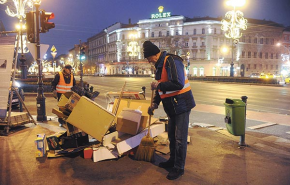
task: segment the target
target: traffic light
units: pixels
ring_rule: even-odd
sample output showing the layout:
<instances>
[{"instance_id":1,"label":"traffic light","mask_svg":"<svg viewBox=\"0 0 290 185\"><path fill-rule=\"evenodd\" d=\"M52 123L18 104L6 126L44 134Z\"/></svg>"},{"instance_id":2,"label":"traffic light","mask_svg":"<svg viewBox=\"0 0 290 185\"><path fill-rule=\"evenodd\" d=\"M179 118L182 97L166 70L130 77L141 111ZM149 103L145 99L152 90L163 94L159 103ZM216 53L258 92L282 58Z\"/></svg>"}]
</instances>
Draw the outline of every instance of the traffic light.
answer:
<instances>
[{"instance_id":1,"label":"traffic light","mask_svg":"<svg viewBox=\"0 0 290 185\"><path fill-rule=\"evenodd\" d=\"M55 24L51 22L48 22L49 20L54 19L54 13L50 12L46 12L43 10L41 10L40 19L41 30L39 31L42 33L47 33L45 32L49 31L49 29L55 28Z\"/></svg>"},{"instance_id":2,"label":"traffic light","mask_svg":"<svg viewBox=\"0 0 290 185\"><path fill-rule=\"evenodd\" d=\"M86 47L82 46L80 48L80 59L83 60L85 59L85 48Z\"/></svg>"},{"instance_id":3,"label":"traffic light","mask_svg":"<svg viewBox=\"0 0 290 185\"><path fill-rule=\"evenodd\" d=\"M34 13L35 12L31 11L27 13L26 14L26 26L27 38L30 43L36 43L35 34L35 28Z\"/></svg>"}]
</instances>

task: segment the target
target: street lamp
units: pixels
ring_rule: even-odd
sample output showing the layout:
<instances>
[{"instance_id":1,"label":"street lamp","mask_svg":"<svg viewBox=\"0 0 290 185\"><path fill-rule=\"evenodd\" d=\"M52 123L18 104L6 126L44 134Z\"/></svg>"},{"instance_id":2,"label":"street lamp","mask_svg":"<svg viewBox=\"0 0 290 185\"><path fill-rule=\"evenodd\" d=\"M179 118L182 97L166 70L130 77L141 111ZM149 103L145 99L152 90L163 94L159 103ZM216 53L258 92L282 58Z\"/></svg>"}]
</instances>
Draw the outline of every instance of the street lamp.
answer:
<instances>
[{"instance_id":1,"label":"street lamp","mask_svg":"<svg viewBox=\"0 0 290 185\"><path fill-rule=\"evenodd\" d=\"M129 42L127 49L128 54L129 52L129 57L132 57L134 61L134 57L138 56L138 54L140 50L140 46L138 46L138 42L134 40L137 39L137 34L130 34L129 37L129 39L133 39ZM129 78L130 76L130 72L128 62L127 63L128 70ZM134 68L134 64L133 67L133 72L135 71Z\"/></svg>"},{"instance_id":2,"label":"street lamp","mask_svg":"<svg viewBox=\"0 0 290 185\"><path fill-rule=\"evenodd\" d=\"M232 41L232 58L230 70L230 76L233 77L234 75L234 49L234 43L235 45L238 43L238 39L242 36L242 32L241 34L240 29L245 30L247 29L247 19L244 18L243 15L244 16L242 12L238 10L236 10L236 7L239 7L244 5L245 4L245 0L229 0L225 3L228 5L233 7L233 10L229 11L225 14L226 19L228 19L228 21L224 19L221 21L222 25L221 28L224 32L225 30L225 37L230 38Z\"/></svg>"}]
</instances>

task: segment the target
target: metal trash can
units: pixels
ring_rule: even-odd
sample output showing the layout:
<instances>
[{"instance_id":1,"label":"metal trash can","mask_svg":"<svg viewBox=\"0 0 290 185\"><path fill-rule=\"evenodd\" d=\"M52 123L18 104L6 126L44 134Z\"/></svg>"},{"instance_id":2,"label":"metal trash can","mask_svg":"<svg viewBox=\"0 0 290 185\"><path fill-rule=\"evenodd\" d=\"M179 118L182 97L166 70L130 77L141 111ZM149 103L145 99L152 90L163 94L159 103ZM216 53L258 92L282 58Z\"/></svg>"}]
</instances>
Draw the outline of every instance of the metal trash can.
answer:
<instances>
[{"instance_id":1,"label":"metal trash can","mask_svg":"<svg viewBox=\"0 0 290 185\"><path fill-rule=\"evenodd\" d=\"M241 100L239 99L233 99L227 98L224 104L225 106L225 121L227 129L230 133L236 136L240 136L245 135L245 111L246 104Z\"/></svg>"}]
</instances>

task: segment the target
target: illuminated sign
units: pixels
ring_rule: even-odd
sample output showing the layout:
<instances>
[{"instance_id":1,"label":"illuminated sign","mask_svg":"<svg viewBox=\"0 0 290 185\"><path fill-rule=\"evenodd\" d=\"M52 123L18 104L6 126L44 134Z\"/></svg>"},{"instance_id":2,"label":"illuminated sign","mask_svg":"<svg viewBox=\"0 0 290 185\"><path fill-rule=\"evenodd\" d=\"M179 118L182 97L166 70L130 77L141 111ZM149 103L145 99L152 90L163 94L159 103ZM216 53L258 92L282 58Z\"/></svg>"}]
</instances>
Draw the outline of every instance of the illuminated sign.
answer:
<instances>
[{"instance_id":1,"label":"illuminated sign","mask_svg":"<svg viewBox=\"0 0 290 185\"><path fill-rule=\"evenodd\" d=\"M164 7L162 6L160 6L158 7L159 13L155 14L151 14L151 19L163 18L170 17L171 17L171 12L163 12Z\"/></svg>"}]
</instances>

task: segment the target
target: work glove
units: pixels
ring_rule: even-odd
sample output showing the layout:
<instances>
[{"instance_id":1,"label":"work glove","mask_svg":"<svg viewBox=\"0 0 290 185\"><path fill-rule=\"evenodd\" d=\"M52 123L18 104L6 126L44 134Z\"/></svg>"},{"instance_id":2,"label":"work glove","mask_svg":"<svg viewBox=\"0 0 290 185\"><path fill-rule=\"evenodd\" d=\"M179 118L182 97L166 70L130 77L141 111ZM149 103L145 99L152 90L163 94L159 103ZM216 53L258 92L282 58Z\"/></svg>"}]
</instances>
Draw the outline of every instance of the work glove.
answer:
<instances>
[{"instance_id":1,"label":"work glove","mask_svg":"<svg viewBox=\"0 0 290 185\"><path fill-rule=\"evenodd\" d=\"M57 91L55 90L51 93L53 93L53 96L56 100L58 98L57 95Z\"/></svg>"},{"instance_id":2,"label":"work glove","mask_svg":"<svg viewBox=\"0 0 290 185\"><path fill-rule=\"evenodd\" d=\"M159 84L159 82L155 80L151 82L151 90L157 90L157 88Z\"/></svg>"},{"instance_id":3,"label":"work glove","mask_svg":"<svg viewBox=\"0 0 290 185\"><path fill-rule=\"evenodd\" d=\"M153 113L156 108L157 110L158 106L156 103L152 103L151 106L148 107L148 114L150 115L154 115L154 113Z\"/></svg>"}]
</instances>

